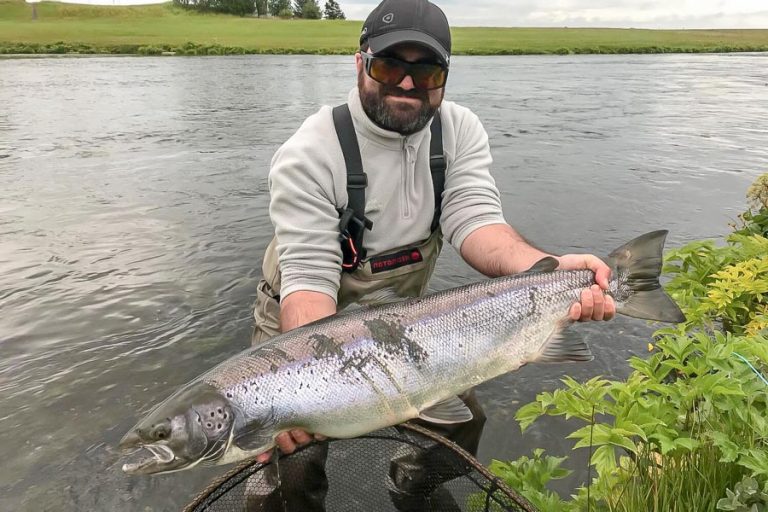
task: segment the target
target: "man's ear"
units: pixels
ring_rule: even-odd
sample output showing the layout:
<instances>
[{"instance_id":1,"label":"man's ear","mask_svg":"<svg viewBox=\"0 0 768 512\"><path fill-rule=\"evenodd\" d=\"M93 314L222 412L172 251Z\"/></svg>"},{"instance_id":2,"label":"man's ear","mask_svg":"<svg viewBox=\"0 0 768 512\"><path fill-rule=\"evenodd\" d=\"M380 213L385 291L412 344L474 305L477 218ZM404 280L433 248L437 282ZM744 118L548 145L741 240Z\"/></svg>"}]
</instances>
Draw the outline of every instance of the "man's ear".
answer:
<instances>
[{"instance_id":1,"label":"man's ear","mask_svg":"<svg viewBox=\"0 0 768 512\"><path fill-rule=\"evenodd\" d=\"M363 60L361 55L359 51L355 53L355 60L357 72L359 74L364 71L363 70Z\"/></svg>"}]
</instances>

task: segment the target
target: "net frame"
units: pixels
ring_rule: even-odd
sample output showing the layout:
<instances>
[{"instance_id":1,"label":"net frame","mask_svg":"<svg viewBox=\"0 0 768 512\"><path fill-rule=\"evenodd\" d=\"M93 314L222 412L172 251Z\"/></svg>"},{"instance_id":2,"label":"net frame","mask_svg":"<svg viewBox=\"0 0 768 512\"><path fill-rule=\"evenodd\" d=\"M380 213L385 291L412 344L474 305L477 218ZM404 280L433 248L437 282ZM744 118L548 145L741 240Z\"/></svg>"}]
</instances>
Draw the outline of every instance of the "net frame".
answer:
<instances>
[{"instance_id":1,"label":"net frame","mask_svg":"<svg viewBox=\"0 0 768 512\"><path fill-rule=\"evenodd\" d=\"M452 441L422 426L410 423L405 423L394 427L398 433L403 430L416 435L416 439L403 435L392 435L391 429L383 429L366 435L360 436L354 439L382 439L409 444L420 449L426 448L416 440L420 436L448 449L472 470L459 478L468 478L485 496L484 511L539 512L532 504L484 466L471 454ZM258 463L254 457L240 463L231 470L216 478L204 489L184 508L182 512L204 512L251 476L274 462ZM345 439L327 439L324 443L334 443ZM481 481L471 472L473 470L486 481ZM299 453L308 446L297 449L294 454ZM280 458L290 455L280 454Z\"/></svg>"}]
</instances>

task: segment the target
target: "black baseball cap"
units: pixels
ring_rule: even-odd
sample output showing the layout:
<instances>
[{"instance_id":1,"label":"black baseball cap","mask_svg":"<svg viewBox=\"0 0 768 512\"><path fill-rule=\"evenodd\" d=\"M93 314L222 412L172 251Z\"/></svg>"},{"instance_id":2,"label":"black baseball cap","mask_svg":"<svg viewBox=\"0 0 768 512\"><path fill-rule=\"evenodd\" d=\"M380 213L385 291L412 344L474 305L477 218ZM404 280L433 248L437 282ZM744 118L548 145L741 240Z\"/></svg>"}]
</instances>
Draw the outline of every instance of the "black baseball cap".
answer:
<instances>
[{"instance_id":1,"label":"black baseball cap","mask_svg":"<svg viewBox=\"0 0 768 512\"><path fill-rule=\"evenodd\" d=\"M441 9L427 0L383 0L369 15L364 23L360 38L361 47L365 42L369 46L371 53L375 54L385 50L390 47L402 43L415 43L426 47L435 53L442 62L447 66L450 60L451 44L451 36L447 18Z\"/></svg>"}]
</instances>

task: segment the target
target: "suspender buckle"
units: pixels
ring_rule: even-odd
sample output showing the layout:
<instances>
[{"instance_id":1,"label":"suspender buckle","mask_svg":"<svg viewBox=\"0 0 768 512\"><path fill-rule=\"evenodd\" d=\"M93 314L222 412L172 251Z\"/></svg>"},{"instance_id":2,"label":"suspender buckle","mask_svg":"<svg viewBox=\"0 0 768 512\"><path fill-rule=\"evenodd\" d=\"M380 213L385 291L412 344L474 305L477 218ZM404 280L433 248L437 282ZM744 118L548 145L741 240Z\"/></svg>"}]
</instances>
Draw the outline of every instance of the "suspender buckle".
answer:
<instances>
[{"instance_id":1,"label":"suspender buckle","mask_svg":"<svg viewBox=\"0 0 768 512\"><path fill-rule=\"evenodd\" d=\"M446 160L443 154L434 154L430 156L430 167L434 176L434 173L444 173L446 169L447 165L446 164Z\"/></svg>"},{"instance_id":2,"label":"suspender buckle","mask_svg":"<svg viewBox=\"0 0 768 512\"><path fill-rule=\"evenodd\" d=\"M351 174L347 176L347 187L355 189L365 189L368 185L367 174L363 173L359 174Z\"/></svg>"}]
</instances>

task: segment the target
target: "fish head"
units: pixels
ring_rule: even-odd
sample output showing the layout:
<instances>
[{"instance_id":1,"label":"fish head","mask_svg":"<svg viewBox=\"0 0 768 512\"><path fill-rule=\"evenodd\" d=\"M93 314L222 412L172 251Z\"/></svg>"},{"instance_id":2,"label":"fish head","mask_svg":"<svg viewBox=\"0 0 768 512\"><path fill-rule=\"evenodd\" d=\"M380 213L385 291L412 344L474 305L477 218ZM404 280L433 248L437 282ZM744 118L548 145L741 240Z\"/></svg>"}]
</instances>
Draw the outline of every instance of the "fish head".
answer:
<instances>
[{"instance_id":1,"label":"fish head","mask_svg":"<svg viewBox=\"0 0 768 512\"><path fill-rule=\"evenodd\" d=\"M129 474L150 474L172 472L192 467L200 463L215 463L226 451L231 440L236 417L235 407L217 390L209 384L199 381L183 388L156 407L122 438L119 446L133 460L123 465L123 471Z\"/></svg>"}]
</instances>

